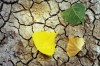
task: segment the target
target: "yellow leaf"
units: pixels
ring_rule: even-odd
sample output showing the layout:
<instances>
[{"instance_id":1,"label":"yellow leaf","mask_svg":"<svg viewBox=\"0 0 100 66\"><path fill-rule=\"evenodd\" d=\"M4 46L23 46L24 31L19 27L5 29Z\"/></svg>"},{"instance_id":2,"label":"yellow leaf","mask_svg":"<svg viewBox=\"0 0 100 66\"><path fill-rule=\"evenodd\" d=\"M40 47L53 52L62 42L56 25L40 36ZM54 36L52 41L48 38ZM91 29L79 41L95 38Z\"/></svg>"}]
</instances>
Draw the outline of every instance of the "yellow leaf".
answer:
<instances>
[{"instance_id":1,"label":"yellow leaf","mask_svg":"<svg viewBox=\"0 0 100 66\"><path fill-rule=\"evenodd\" d=\"M66 50L69 57L75 56L82 48L82 46L83 46L85 41L84 40L83 38L70 36L67 38L69 39Z\"/></svg>"},{"instance_id":2,"label":"yellow leaf","mask_svg":"<svg viewBox=\"0 0 100 66\"><path fill-rule=\"evenodd\" d=\"M55 48L55 38L57 34L58 33L44 31L39 31L34 33L33 32L32 38L37 49L38 50L42 53L48 55L48 56L52 56L54 54Z\"/></svg>"}]
</instances>

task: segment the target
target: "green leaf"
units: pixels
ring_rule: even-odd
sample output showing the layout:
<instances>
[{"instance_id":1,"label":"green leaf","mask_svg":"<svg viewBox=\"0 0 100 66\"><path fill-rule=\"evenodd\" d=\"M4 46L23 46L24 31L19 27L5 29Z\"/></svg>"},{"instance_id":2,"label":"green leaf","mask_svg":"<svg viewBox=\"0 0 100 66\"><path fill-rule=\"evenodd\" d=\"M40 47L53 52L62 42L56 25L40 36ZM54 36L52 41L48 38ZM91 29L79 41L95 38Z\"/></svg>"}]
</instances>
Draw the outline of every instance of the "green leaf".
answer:
<instances>
[{"instance_id":1,"label":"green leaf","mask_svg":"<svg viewBox=\"0 0 100 66\"><path fill-rule=\"evenodd\" d=\"M81 23L84 24L85 10L85 8L83 4L81 3L76 3L74 4L69 8L61 13L62 16L64 20L68 22L68 23L72 25L76 25Z\"/></svg>"}]
</instances>

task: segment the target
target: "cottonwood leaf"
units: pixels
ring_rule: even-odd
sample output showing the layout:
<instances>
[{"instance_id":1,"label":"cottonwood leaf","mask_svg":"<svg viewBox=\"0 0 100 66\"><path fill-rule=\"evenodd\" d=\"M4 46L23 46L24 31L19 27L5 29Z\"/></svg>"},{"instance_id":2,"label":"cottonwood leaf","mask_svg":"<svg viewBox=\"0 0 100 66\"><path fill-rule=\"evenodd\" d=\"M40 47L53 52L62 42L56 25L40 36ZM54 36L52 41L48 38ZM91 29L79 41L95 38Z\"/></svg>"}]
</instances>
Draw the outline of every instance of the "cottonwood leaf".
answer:
<instances>
[{"instance_id":1,"label":"cottonwood leaf","mask_svg":"<svg viewBox=\"0 0 100 66\"><path fill-rule=\"evenodd\" d=\"M84 6L82 3L76 3L74 4L69 8L61 13L62 16L64 20L68 22L68 23L72 25L76 25L82 23L84 24L85 11L85 7Z\"/></svg>"},{"instance_id":2,"label":"cottonwood leaf","mask_svg":"<svg viewBox=\"0 0 100 66\"><path fill-rule=\"evenodd\" d=\"M57 34L58 33L52 32L43 31L39 31L34 33L33 32L32 38L37 49L38 50L42 53L46 55L51 56L54 54L55 48L55 38Z\"/></svg>"},{"instance_id":3,"label":"cottonwood leaf","mask_svg":"<svg viewBox=\"0 0 100 66\"><path fill-rule=\"evenodd\" d=\"M83 46L85 41L84 40L83 38L70 36L67 38L69 39L66 50L69 57L75 56L82 48L82 46Z\"/></svg>"}]
</instances>

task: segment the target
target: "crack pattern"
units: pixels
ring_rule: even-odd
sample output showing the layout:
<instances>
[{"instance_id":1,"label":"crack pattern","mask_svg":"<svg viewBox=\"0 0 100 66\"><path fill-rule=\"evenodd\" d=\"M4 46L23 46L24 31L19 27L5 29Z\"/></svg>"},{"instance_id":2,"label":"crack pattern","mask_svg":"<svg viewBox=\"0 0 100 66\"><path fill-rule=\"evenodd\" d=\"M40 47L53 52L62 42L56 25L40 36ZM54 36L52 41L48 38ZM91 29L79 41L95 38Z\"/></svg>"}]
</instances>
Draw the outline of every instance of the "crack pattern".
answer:
<instances>
[{"instance_id":1,"label":"crack pattern","mask_svg":"<svg viewBox=\"0 0 100 66\"><path fill-rule=\"evenodd\" d=\"M0 0L0 66L99 66L100 64L100 1L98 0ZM31 35L35 32L40 30L41 31L48 31L57 32L59 33L57 37L56 38L56 49L54 55L51 57L46 56L42 54L38 51L34 45ZM67 22L65 23L61 16L61 11L63 11L71 6L73 4L78 2L82 2L85 5L86 9L86 14L84 27L83 25L73 26L75 27L70 26ZM83 37L85 38L86 42L85 41L85 45L83 48L76 56L71 58L67 56L66 51L66 45L68 41L68 35L73 35Z\"/></svg>"}]
</instances>

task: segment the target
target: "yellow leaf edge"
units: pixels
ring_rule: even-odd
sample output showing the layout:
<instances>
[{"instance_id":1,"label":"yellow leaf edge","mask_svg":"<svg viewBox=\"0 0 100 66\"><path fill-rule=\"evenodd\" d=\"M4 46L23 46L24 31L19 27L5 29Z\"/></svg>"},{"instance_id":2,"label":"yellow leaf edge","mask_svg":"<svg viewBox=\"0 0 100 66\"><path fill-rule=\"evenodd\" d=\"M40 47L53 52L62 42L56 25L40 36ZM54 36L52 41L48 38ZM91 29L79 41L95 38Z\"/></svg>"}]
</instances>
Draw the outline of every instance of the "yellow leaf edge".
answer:
<instances>
[{"instance_id":1,"label":"yellow leaf edge","mask_svg":"<svg viewBox=\"0 0 100 66\"><path fill-rule=\"evenodd\" d=\"M58 34L58 32L54 32L46 31L37 31L33 33L32 36L33 37L33 34L39 32L44 32L55 33L55 39ZM37 48L35 44L34 44L36 49L43 54L47 55L48 56L52 56L54 53L53 54L49 54L43 53L38 49ZM55 48L54 47L54 51L55 53ZM56 42L55 45L56 47ZM32 39L33 39L34 38L32 38ZM34 40L33 41L34 43ZM54 41L55 41L55 40L54 39Z\"/></svg>"}]
</instances>

